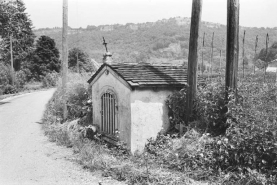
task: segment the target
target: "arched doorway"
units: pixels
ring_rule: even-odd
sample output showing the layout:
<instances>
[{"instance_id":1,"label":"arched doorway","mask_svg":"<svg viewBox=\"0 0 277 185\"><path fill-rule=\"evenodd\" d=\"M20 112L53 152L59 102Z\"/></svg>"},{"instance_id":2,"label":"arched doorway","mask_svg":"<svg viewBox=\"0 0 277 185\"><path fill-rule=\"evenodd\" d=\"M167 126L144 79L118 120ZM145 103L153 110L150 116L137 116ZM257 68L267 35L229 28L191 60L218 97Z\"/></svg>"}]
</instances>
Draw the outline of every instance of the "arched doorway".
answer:
<instances>
[{"instance_id":1,"label":"arched doorway","mask_svg":"<svg viewBox=\"0 0 277 185\"><path fill-rule=\"evenodd\" d=\"M118 127L117 114L117 100L115 95L113 91L109 90L102 94L101 99L101 123L100 128L103 133L108 135L109 136L116 137L116 131L118 131Z\"/></svg>"}]
</instances>

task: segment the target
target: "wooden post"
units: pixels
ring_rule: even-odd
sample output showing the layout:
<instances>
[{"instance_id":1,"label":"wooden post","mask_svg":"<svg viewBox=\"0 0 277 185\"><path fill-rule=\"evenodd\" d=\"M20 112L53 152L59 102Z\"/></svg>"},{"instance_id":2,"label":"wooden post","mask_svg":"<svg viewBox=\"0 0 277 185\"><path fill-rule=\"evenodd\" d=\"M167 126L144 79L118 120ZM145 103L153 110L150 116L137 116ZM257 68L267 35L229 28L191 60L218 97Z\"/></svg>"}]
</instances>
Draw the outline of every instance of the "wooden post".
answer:
<instances>
[{"instance_id":1,"label":"wooden post","mask_svg":"<svg viewBox=\"0 0 277 185\"><path fill-rule=\"evenodd\" d=\"M76 52L76 56L77 62L76 63L77 73L80 73L80 67L79 58L78 60L79 53L78 48ZM79 37L79 27L77 30L77 45L79 49L79 40L80 42Z\"/></svg>"},{"instance_id":2,"label":"wooden post","mask_svg":"<svg viewBox=\"0 0 277 185\"><path fill-rule=\"evenodd\" d=\"M222 49L220 51L220 79L222 79L222 72L221 74L222 66L222 57L225 45L224 43L225 39L223 37L222 40Z\"/></svg>"},{"instance_id":3,"label":"wooden post","mask_svg":"<svg viewBox=\"0 0 277 185\"><path fill-rule=\"evenodd\" d=\"M78 51L76 54L76 58L77 62L76 60L76 65L77 73L80 73L79 64L78 55Z\"/></svg>"},{"instance_id":4,"label":"wooden post","mask_svg":"<svg viewBox=\"0 0 277 185\"><path fill-rule=\"evenodd\" d=\"M275 75L276 76L275 80L275 84L277 87L277 69L274 71L276 72ZM277 63L277 60L275 60L276 61Z\"/></svg>"},{"instance_id":5,"label":"wooden post","mask_svg":"<svg viewBox=\"0 0 277 185\"><path fill-rule=\"evenodd\" d=\"M219 71L220 77L221 75L221 69L222 55L222 50L220 48L220 60ZM221 77L220 78L221 80Z\"/></svg>"},{"instance_id":6,"label":"wooden post","mask_svg":"<svg viewBox=\"0 0 277 185\"><path fill-rule=\"evenodd\" d=\"M245 60L244 62L245 52L244 46L245 40L245 35L246 31L244 29L243 43L243 49L242 58L243 72L243 79L244 77L244 64Z\"/></svg>"},{"instance_id":7,"label":"wooden post","mask_svg":"<svg viewBox=\"0 0 277 185\"><path fill-rule=\"evenodd\" d=\"M203 39L202 52L202 64L201 68L202 72L201 70L202 74L203 77L203 73L204 69L203 71L204 65L204 61L203 63L204 57L203 55L204 53L205 39L205 31L203 35Z\"/></svg>"},{"instance_id":8,"label":"wooden post","mask_svg":"<svg viewBox=\"0 0 277 185\"><path fill-rule=\"evenodd\" d=\"M240 4L239 0L228 0L227 3L227 31L226 52L226 67L225 84L226 92L225 97L227 101L228 99L228 91L229 89L235 91L236 94L237 84L237 79L239 51L239 14Z\"/></svg>"},{"instance_id":9,"label":"wooden post","mask_svg":"<svg viewBox=\"0 0 277 185\"><path fill-rule=\"evenodd\" d=\"M188 78L188 84L186 96L187 105L186 108L186 125L188 125L192 111L193 107L193 101L196 95L197 85L197 68L198 52L197 47L198 49L198 40L200 24L201 20L202 6L202 0L193 0L192 3L192 13L191 17L190 34L189 48L188 63L188 75L187 80ZM181 125L180 133L182 134L183 132L183 128Z\"/></svg>"},{"instance_id":10,"label":"wooden post","mask_svg":"<svg viewBox=\"0 0 277 185\"><path fill-rule=\"evenodd\" d=\"M12 34L10 34L10 50L11 64L11 74L12 86L14 86L15 82L14 66L13 57L13 51L12 38Z\"/></svg>"},{"instance_id":11,"label":"wooden post","mask_svg":"<svg viewBox=\"0 0 277 185\"><path fill-rule=\"evenodd\" d=\"M213 69L213 46L214 36L214 32L213 32L211 44L211 57L210 62L211 66L210 71L211 77L212 79Z\"/></svg>"},{"instance_id":12,"label":"wooden post","mask_svg":"<svg viewBox=\"0 0 277 185\"><path fill-rule=\"evenodd\" d=\"M256 51L258 43L258 35L256 36L255 47L255 56L254 59L256 56ZM254 64L254 69L253 67L254 73L255 75L255 62Z\"/></svg>"},{"instance_id":13,"label":"wooden post","mask_svg":"<svg viewBox=\"0 0 277 185\"><path fill-rule=\"evenodd\" d=\"M66 94L67 82L68 64L68 44L67 40L68 22L68 0L63 0L63 22L62 41L62 59L63 63L62 68L63 73L62 74L62 86L63 104L63 119L66 120L68 112L67 111L67 107L66 103L67 101Z\"/></svg>"},{"instance_id":14,"label":"wooden post","mask_svg":"<svg viewBox=\"0 0 277 185\"><path fill-rule=\"evenodd\" d=\"M267 61L268 48L269 36L267 32L266 39L266 52L265 61L264 74L264 84L266 81L266 75Z\"/></svg>"}]
</instances>

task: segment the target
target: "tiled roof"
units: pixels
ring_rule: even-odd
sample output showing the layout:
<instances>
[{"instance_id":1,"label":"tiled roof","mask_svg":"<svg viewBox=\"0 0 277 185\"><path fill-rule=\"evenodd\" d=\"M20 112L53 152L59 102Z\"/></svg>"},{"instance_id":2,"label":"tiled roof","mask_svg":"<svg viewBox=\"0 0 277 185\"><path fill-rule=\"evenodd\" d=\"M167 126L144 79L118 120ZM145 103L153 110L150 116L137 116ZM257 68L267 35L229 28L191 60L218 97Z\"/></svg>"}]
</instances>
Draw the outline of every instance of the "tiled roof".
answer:
<instances>
[{"instance_id":1,"label":"tiled roof","mask_svg":"<svg viewBox=\"0 0 277 185\"><path fill-rule=\"evenodd\" d=\"M185 67L181 66L162 65L140 64L114 64L110 65L106 64L103 64L100 68L88 81L90 83L97 75L102 69L103 67L108 66L127 82L130 86L134 87L139 86L139 87L150 86L173 86L182 87L186 85L187 83L187 70Z\"/></svg>"}]
</instances>

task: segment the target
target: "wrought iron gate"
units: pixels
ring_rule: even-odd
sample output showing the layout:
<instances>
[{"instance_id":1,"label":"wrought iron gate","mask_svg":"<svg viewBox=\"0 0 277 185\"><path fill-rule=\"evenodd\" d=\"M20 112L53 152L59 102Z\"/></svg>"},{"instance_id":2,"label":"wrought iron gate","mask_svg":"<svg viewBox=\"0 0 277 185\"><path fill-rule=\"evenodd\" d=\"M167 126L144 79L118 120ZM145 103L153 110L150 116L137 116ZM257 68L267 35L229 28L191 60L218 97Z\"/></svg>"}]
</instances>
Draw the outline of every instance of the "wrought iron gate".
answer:
<instances>
[{"instance_id":1,"label":"wrought iron gate","mask_svg":"<svg viewBox=\"0 0 277 185\"><path fill-rule=\"evenodd\" d=\"M115 133L117 129L118 131L117 114L117 104L115 95L111 92L105 92L101 97L101 125L100 127L101 131L108 135L115 136Z\"/></svg>"}]
</instances>

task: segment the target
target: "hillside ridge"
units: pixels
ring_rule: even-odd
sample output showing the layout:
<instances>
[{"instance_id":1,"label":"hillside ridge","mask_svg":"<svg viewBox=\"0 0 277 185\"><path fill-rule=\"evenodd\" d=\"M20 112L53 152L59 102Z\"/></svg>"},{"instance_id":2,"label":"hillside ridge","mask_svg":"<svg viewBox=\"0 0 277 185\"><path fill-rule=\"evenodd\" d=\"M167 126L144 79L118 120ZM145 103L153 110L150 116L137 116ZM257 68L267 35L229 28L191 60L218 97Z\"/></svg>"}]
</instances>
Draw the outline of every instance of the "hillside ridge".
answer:
<instances>
[{"instance_id":1,"label":"hillside ridge","mask_svg":"<svg viewBox=\"0 0 277 185\"><path fill-rule=\"evenodd\" d=\"M105 52L102 42L103 35L108 43L108 50L113 53L113 58L118 62L130 63L135 62L140 62L161 63L174 61L178 61L178 62L187 60L189 44L190 24L190 18L186 17L175 17L173 18L159 20L155 22L137 23L118 24L93 26L89 25L85 28L69 28L68 32L69 36L69 48L78 47L86 52L92 58L99 62L102 60L103 53ZM215 32L214 47L214 57L213 61L217 67L219 62L220 49L222 52L222 60L224 63L226 29L226 25L203 21L202 24L199 37L200 41L199 48L203 52L204 60L203 64L210 65L211 45L212 33ZM246 56L250 59L254 57L255 40L257 35L259 36L259 41L257 51L258 52L265 47L265 37L268 32L270 39L270 44L277 40L277 27L271 28L244 27L240 26L240 54L242 50L242 43L243 31L246 30L245 47ZM37 36L46 35L52 38L56 41L57 46L61 51L62 33L62 28L54 27L56 28L42 28L33 31ZM204 47L202 47L203 32L206 34Z\"/></svg>"}]
</instances>

